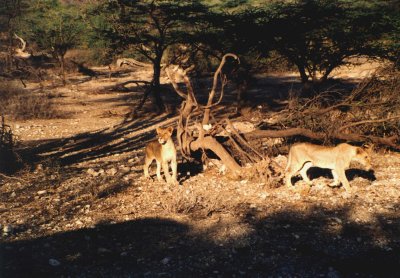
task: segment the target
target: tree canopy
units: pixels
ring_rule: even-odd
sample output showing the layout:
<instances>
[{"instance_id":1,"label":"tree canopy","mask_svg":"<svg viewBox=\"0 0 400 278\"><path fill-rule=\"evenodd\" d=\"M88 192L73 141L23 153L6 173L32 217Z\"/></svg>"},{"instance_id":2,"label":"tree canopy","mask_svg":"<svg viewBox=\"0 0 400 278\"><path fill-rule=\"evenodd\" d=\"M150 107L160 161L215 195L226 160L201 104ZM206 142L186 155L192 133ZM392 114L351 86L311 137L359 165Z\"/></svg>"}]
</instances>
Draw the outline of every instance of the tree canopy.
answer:
<instances>
[{"instance_id":1,"label":"tree canopy","mask_svg":"<svg viewBox=\"0 0 400 278\"><path fill-rule=\"evenodd\" d=\"M19 28L26 39L37 44L41 48L50 52L62 63L66 51L84 44L89 47L95 47L103 53L108 53L109 60L120 55L130 56L153 64L154 76L152 83L153 98L155 105L162 110L162 103L159 92L159 78L162 61L170 51L180 45L185 45L194 57L198 55L197 63L211 62L213 57L221 58L224 53L231 52L237 54L248 69L258 69L268 61L259 58L267 58L271 52L278 53L297 68L303 82L325 81L334 69L349 62L349 58L360 56L389 59L393 61L398 61L399 52L400 14L396 1L356 1L342 0L338 1L318 0L280 1L237 0L221 1L207 1L147 0L141 1L123 0L73 1L49 0L40 0L31 2L2 0L0 8L0 18L3 28L8 21L8 33ZM23 23L11 27L10 21Z\"/></svg>"}]
</instances>

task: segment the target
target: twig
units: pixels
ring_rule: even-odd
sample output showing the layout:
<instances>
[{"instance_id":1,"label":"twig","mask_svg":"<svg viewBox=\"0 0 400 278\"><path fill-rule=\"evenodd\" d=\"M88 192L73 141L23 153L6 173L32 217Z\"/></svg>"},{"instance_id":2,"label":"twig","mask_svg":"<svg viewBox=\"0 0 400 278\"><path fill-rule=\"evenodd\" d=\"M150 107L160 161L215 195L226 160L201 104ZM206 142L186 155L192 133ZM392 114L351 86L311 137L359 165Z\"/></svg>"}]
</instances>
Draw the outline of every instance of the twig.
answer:
<instances>
[{"instance_id":1,"label":"twig","mask_svg":"<svg viewBox=\"0 0 400 278\"><path fill-rule=\"evenodd\" d=\"M386 119L368 120L361 121L348 124L339 128L339 132L351 127L353 127L359 125L370 123L378 123L385 122L393 120L400 119L400 116L396 116L394 117L386 118Z\"/></svg>"},{"instance_id":2,"label":"twig","mask_svg":"<svg viewBox=\"0 0 400 278\"><path fill-rule=\"evenodd\" d=\"M9 176L2 173L0 173L0 176L4 178L11 179L13 179L21 182L28 183L28 181L24 180L25 179Z\"/></svg>"}]
</instances>

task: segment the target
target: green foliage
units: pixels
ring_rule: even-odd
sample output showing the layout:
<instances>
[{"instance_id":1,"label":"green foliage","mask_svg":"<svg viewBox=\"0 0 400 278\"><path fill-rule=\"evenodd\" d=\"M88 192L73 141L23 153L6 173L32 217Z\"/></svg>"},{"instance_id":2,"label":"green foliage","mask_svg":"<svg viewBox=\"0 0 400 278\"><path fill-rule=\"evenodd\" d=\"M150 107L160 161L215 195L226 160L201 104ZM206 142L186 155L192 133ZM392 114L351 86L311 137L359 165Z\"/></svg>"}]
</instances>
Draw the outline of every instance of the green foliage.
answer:
<instances>
[{"instance_id":1,"label":"green foliage","mask_svg":"<svg viewBox=\"0 0 400 278\"><path fill-rule=\"evenodd\" d=\"M0 32L8 32L12 33L16 27L18 17L20 17L22 13L26 8L28 2L25 0L0 0Z\"/></svg>"},{"instance_id":2,"label":"green foliage","mask_svg":"<svg viewBox=\"0 0 400 278\"><path fill-rule=\"evenodd\" d=\"M150 61L157 68L154 75L158 75L159 67L167 52L171 55L175 55L180 45L185 45L192 59L203 59L200 64L206 64L228 52L232 52L239 55L243 64L249 69L257 70L271 51L277 52L298 68L303 81L325 80L335 68L348 62L348 59L357 56L378 57L398 61L400 45L400 9L396 0L387 1L379 0L368 1L354 0L329 1L325 0L272 1L252 0L192 0L188 1L170 0L113 0L88 2L53 0L22 1L0 0L0 22L4 24L9 18L20 18L24 39L35 43L41 48L50 52L61 61L68 49L84 46L93 50L99 60L110 62L117 55L130 55L136 59ZM22 10L24 17L19 17Z\"/></svg>"},{"instance_id":3,"label":"green foliage","mask_svg":"<svg viewBox=\"0 0 400 278\"><path fill-rule=\"evenodd\" d=\"M165 0L149 1L134 1L124 0L120 1L112 0L106 2L99 10L98 16L102 13L108 14L107 16L108 22L97 30L102 31L101 35L107 37L112 43L112 48L120 52L132 47L144 58L153 62L161 58L164 51L169 47L174 44L186 41L189 30L195 27L198 23L202 14L206 13L204 7L197 1L169 1Z\"/></svg>"},{"instance_id":4,"label":"green foliage","mask_svg":"<svg viewBox=\"0 0 400 278\"><path fill-rule=\"evenodd\" d=\"M345 64L348 58L365 55L371 57L385 57L388 50L385 40L385 35L393 29L387 17L388 12L387 7L381 0L374 4L363 5L359 2L316 0L312 1L300 1L296 3L279 3L271 5L266 11L265 15L268 19L264 29L273 30L270 36L272 47L283 55L298 68L303 82L310 80L316 81L319 77L323 82L335 67ZM271 43L265 40L265 44Z\"/></svg>"},{"instance_id":5,"label":"green foliage","mask_svg":"<svg viewBox=\"0 0 400 278\"><path fill-rule=\"evenodd\" d=\"M191 33L197 28L202 17L207 11L201 3L197 0L186 1L170 0L147 0L141 1L119 0L110 0L100 5L97 10L91 12L94 19L101 17L102 14L107 14L108 22L102 22L94 28L100 32L99 36L105 37L115 55L128 50L133 51L138 56L139 60L145 60L150 61L153 65L153 78L152 82L153 102L160 110L164 109L159 92L160 87L161 61L167 49L179 43L184 43L190 41Z\"/></svg>"},{"instance_id":6,"label":"green foliage","mask_svg":"<svg viewBox=\"0 0 400 278\"><path fill-rule=\"evenodd\" d=\"M58 57L63 57L68 50L79 45L81 36L84 29L84 25L80 13L80 11L76 6L64 4L57 0L39 0L31 4L30 11L25 20L25 29L24 31L31 40L37 43L40 48L50 51Z\"/></svg>"}]
</instances>

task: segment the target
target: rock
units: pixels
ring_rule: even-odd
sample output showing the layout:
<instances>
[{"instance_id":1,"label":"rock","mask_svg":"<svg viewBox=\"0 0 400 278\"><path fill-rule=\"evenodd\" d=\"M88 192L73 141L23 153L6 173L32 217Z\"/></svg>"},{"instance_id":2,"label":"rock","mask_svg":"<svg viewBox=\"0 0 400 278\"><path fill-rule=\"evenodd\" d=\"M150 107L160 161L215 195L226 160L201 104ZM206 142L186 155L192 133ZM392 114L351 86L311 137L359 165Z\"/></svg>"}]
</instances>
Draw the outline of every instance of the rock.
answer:
<instances>
[{"instance_id":1,"label":"rock","mask_svg":"<svg viewBox=\"0 0 400 278\"><path fill-rule=\"evenodd\" d=\"M116 174L118 170L115 168L111 168L106 171L107 175L112 176L114 176Z\"/></svg>"},{"instance_id":2,"label":"rock","mask_svg":"<svg viewBox=\"0 0 400 278\"><path fill-rule=\"evenodd\" d=\"M165 257L165 258L161 260L161 263L165 265L169 263L171 259L170 257Z\"/></svg>"},{"instance_id":3,"label":"rock","mask_svg":"<svg viewBox=\"0 0 400 278\"><path fill-rule=\"evenodd\" d=\"M41 190L37 192L37 195L41 196L42 195L46 194L47 192L47 190Z\"/></svg>"},{"instance_id":4,"label":"rock","mask_svg":"<svg viewBox=\"0 0 400 278\"><path fill-rule=\"evenodd\" d=\"M127 166L122 165L121 167L120 165L120 168L123 173L127 173L131 171L131 168Z\"/></svg>"},{"instance_id":5,"label":"rock","mask_svg":"<svg viewBox=\"0 0 400 278\"><path fill-rule=\"evenodd\" d=\"M98 253L105 253L112 252L110 250L102 247L101 247L99 248L98 249Z\"/></svg>"},{"instance_id":6,"label":"rock","mask_svg":"<svg viewBox=\"0 0 400 278\"><path fill-rule=\"evenodd\" d=\"M38 164L36 167L35 172L38 172L43 171L43 165L42 164Z\"/></svg>"},{"instance_id":7,"label":"rock","mask_svg":"<svg viewBox=\"0 0 400 278\"><path fill-rule=\"evenodd\" d=\"M89 168L87 171L88 174L94 177L96 177L100 174L94 170L95 169Z\"/></svg>"},{"instance_id":8,"label":"rock","mask_svg":"<svg viewBox=\"0 0 400 278\"><path fill-rule=\"evenodd\" d=\"M12 198L16 197L16 194L14 190L10 195L11 199Z\"/></svg>"},{"instance_id":9,"label":"rock","mask_svg":"<svg viewBox=\"0 0 400 278\"><path fill-rule=\"evenodd\" d=\"M60 265L61 264L58 260L54 259L49 259L49 263L50 265L55 267Z\"/></svg>"},{"instance_id":10,"label":"rock","mask_svg":"<svg viewBox=\"0 0 400 278\"><path fill-rule=\"evenodd\" d=\"M3 229L3 233L4 235L8 235L12 233L14 229L13 229L12 225L7 224L9 225L4 225Z\"/></svg>"},{"instance_id":11,"label":"rock","mask_svg":"<svg viewBox=\"0 0 400 278\"><path fill-rule=\"evenodd\" d=\"M342 276L336 271L336 270L331 267L329 267L329 271L327 275L328 278L338 278Z\"/></svg>"}]
</instances>

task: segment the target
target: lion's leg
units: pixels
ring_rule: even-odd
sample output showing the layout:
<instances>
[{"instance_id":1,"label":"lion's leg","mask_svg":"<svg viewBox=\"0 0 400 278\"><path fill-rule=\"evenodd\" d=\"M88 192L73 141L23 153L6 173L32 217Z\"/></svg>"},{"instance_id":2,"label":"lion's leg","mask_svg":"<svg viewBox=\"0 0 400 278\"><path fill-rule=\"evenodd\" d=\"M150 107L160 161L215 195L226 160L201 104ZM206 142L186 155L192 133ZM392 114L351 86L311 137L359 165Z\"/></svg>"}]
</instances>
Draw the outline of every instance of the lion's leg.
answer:
<instances>
[{"instance_id":1,"label":"lion's leg","mask_svg":"<svg viewBox=\"0 0 400 278\"><path fill-rule=\"evenodd\" d=\"M149 173L149 167L151 164L153 160L154 159L151 159L146 156L145 158L144 169L144 175L146 179L149 179L150 178Z\"/></svg>"},{"instance_id":2,"label":"lion's leg","mask_svg":"<svg viewBox=\"0 0 400 278\"><path fill-rule=\"evenodd\" d=\"M289 173L286 173L285 178L285 183L287 187L292 187L292 184L291 179L293 174L291 172L287 172Z\"/></svg>"},{"instance_id":3,"label":"lion's leg","mask_svg":"<svg viewBox=\"0 0 400 278\"><path fill-rule=\"evenodd\" d=\"M171 162L172 174L173 172L172 177L172 181L173 183L177 183L177 163L176 159L173 159Z\"/></svg>"},{"instance_id":4,"label":"lion's leg","mask_svg":"<svg viewBox=\"0 0 400 278\"><path fill-rule=\"evenodd\" d=\"M157 179L160 183L162 181L161 172L161 162L160 162L157 160L156 159L157 165L157 169L156 173L157 175Z\"/></svg>"},{"instance_id":5,"label":"lion's leg","mask_svg":"<svg viewBox=\"0 0 400 278\"><path fill-rule=\"evenodd\" d=\"M312 183L310 179L309 179L307 175L307 171L313 166L311 162L307 162L302 166L304 167L300 170L300 174L304 181L309 185L313 184Z\"/></svg>"},{"instance_id":6,"label":"lion's leg","mask_svg":"<svg viewBox=\"0 0 400 278\"><path fill-rule=\"evenodd\" d=\"M169 170L169 166L168 161L163 161L162 164L162 168L164 172L164 174L166 178L167 183L171 183L171 176Z\"/></svg>"},{"instance_id":7,"label":"lion's leg","mask_svg":"<svg viewBox=\"0 0 400 278\"><path fill-rule=\"evenodd\" d=\"M350 191L351 190L350 185L345 174L345 171L343 170L341 170L337 172L338 176L338 178L342 184L346 191Z\"/></svg>"},{"instance_id":8,"label":"lion's leg","mask_svg":"<svg viewBox=\"0 0 400 278\"><path fill-rule=\"evenodd\" d=\"M328 186L330 186L334 187L339 185L340 183L339 176L335 170L333 169L331 170L334 180L335 181Z\"/></svg>"},{"instance_id":9,"label":"lion's leg","mask_svg":"<svg viewBox=\"0 0 400 278\"><path fill-rule=\"evenodd\" d=\"M286 171L285 178L286 182L285 182L287 187L292 187L292 184L291 179L298 171L297 169L295 170L292 169L294 168L289 166Z\"/></svg>"},{"instance_id":10,"label":"lion's leg","mask_svg":"<svg viewBox=\"0 0 400 278\"><path fill-rule=\"evenodd\" d=\"M285 170L285 183L287 187L291 187L292 186L291 179L294 173L292 169L292 163L291 159L292 155L290 150L289 153L287 163Z\"/></svg>"}]
</instances>

